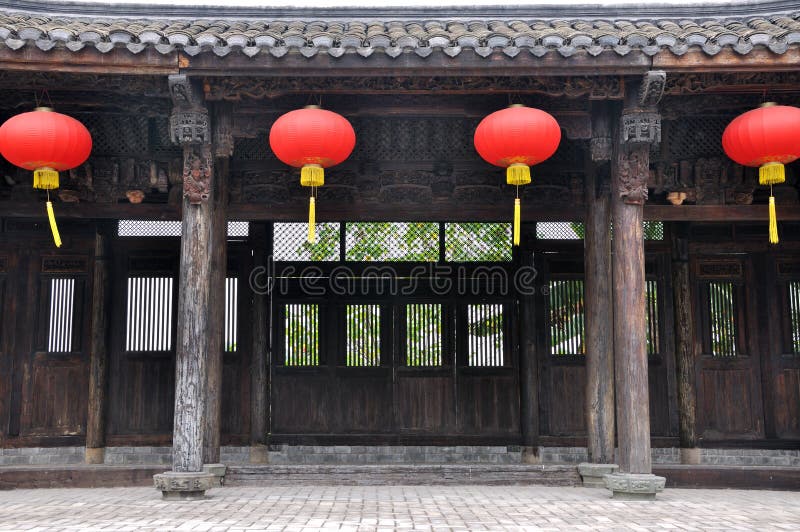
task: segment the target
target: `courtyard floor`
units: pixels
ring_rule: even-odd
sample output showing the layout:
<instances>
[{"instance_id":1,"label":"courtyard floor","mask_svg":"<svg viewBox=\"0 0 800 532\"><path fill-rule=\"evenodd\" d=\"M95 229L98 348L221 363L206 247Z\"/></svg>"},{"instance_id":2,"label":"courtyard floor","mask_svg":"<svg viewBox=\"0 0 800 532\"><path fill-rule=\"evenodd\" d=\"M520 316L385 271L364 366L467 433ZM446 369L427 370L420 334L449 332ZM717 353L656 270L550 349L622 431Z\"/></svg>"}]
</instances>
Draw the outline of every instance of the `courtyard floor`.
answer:
<instances>
[{"instance_id":1,"label":"courtyard floor","mask_svg":"<svg viewBox=\"0 0 800 532\"><path fill-rule=\"evenodd\" d=\"M0 530L297 530L558 530L800 530L800 492L668 489L654 502L623 502L610 499L607 491L598 489L518 486L305 487L229 487L212 490L206 500L185 502L162 501L160 493L151 488L51 489L0 491Z\"/></svg>"}]
</instances>

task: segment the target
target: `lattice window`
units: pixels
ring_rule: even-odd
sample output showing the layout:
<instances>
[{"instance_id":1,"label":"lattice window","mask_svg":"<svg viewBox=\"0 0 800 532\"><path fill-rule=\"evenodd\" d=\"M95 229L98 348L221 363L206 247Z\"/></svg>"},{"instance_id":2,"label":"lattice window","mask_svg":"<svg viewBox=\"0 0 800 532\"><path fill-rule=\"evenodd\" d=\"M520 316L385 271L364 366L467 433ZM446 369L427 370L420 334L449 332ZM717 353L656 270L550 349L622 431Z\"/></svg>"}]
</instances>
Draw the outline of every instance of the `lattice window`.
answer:
<instances>
[{"instance_id":1,"label":"lattice window","mask_svg":"<svg viewBox=\"0 0 800 532\"><path fill-rule=\"evenodd\" d=\"M504 366L504 341L503 304L475 304L467 306L467 342L468 366L488 367L493 366Z\"/></svg>"},{"instance_id":2,"label":"lattice window","mask_svg":"<svg viewBox=\"0 0 800 532\"><path fill-rule=\"evenodd\" d=\"M537 222L536 227L536 233L537 239L562 240L580 240L584 238L585 231L583 222Z\"/></svg>"},{"instance_id":3,"label":"lattice window","mask_svg":"<svg viewBox=\"0 0 800 532\"><path fill-rule=\"evenodd\" d=\"M54 353L72 351L75 286L75 280L66 278L50 279L50 297L47 350Z\"/></svg>"},{"instance_id":4,"label":"lattice window","mask_svg":"<svg viewBox=\"0 0 800 532\"><path fill-rule=\"evenodd\" d=\"M234 277L227 277L225 283L225 307L224 352L238 352L238 278Z\"/></svg>"},{"instance_id":5,"label":"lattice window","mask_svg":"<svg viewBox=\"0 0 800 532\"><path fill-rule=\"evenodd\" d=\"M549 311L550 347L552 355L585 355L584 333L585 329L584 290L584 283L582 279L563 279L549 281Z\"/></svg>"},{"instance_id":6,"label":"lattice window","mask_svg":"<svg viewBox=\"0 0 800 532\"><path fill-rule=\"evenodd\" d=\"M437 261L439 257L439 249L438 240L439 230L437 223L414 222L386 222L382 223L366 222L346 223L345 231L346 249L346 260L353 261Z\"/></svg>"},{"instance_id":7,"label":"lattice window","mask_svg":"<svg viewBox=\"0 0 800 532\"><path fill-rule=\"evenodd\" d=\"M273 228L273 258L277 261L336 261L340 259L340 223L316 223L316 241L315 245L307 242L308 228L307 223L274 223Z\"/></svg>"},{"instance_id":8,"label":"lattice window","mask_svg":"<svg viewBox=\"0 0 800 532\"><path fill-rule=\"evenodd\" d=\"M675 161L706 156L719 157L723 152L721 141L723 132L734 116L683 116L680 120L672 121L666 129L668 133L667 144L669 148L669 159Z\"/></svg>"},{"instance_id":9,"label":"lattice window","mask_svg":"<svg viewBox=\"0 0 800 532\"><path fill-rule=\"evenodd\" d=\"M647 355L657 355L659 352L659 333L658 288L658 282L655 280L646 280L646 311L647 333Z\"/></svg>"},{"instance_id":10,"label":"lattice window","mask_svg":"<svg viewBox=\"0 0 800 532\"><path fill-rule=\"evenodd\" d=\"M442 304L408 304L406 308L406 365L413 367L428 367L441 366L443 349L442 336Z\"/></svg>"},{"instance_id":11,"label":"lattice window","mask_svg":"<svg viewBox=\"0 0 800 532\"><path fill-rule=\"evenodd\" d=\"M285 319L284 366L319 366L319 306L315 304L288 304L284 306Z\"/></svg>"},{"instance_id":12,"label":"lattice window","mask_svg":"<svg viewBox=\"0 0 800 532\"><path fill-rule=\"evenodd\" d=\"M788 284L790 320L792 343L793 353L800 354L800 281L791 281Z\"/></svg>"},{"instance_id":13,"label":"lattice window","mask_svg":"<svg viewBox=\"0 0 800 532\"><path fill-rule=\"evenodd\" d=\"M118 220L118 236L123 237L180 237L182 234L182 221L159 221L137 220ZM228 237L239 238L249 236L249 222L237 221L229 221L227 227Z\"/></svg>"},{"instance_id":14,"label":"lattice window","mask_svg":"<svg viewBox=\"0 0 800 532\"><path fill-rule=\"evenodd\" d=\"M659 221L643 221L643 234L645 240L664 240L664 226L663 222Z\"/></svg>"},{"instance_id":15,"label":"lattice window","mask_svg":"<svg viewBox=\"0 0 800 532\"><path fill-rule=\"evenodd\" d=\"M508 223L445 223L445 261L512 261L512 225Z\"/></svg>"},{"instance_id":16,"label":"lattice window","mask_svg":"<svg viewBox=\"0 0 800 532\"><path fill-rule=\"evenodd\" d=\"M127 284L126 351L170 351L172 347L173 325L173 277L129 277Z\"/></svg>"},{"instance_id":17,"label":"lattice window","mask_svg":"<svg viewBox=\"0 0 800 532\"><path fill-rule=\"evenodd\" d=\"M353 367L368 367L380 365L380 306L373 304L367 305L346 305L346 365Z\"/></svg>"},{"instance_id":18,"label":"lattice window","mask_svg":"<svg viewBox=\"0 0 800 532\"><path fill-rule=\"evenodd\" d=\"M147 116L129 115L109 115L87 114L79 117L91 134L93 143L92 150L92 155L138 155L147 153L149 146L149 124Z\"/></svg>"},{"instance_id":19,"label":"lattice window","mask_svg":"<svg viewBox=\"0 0 800 532\"><path fill-rule=\"evenodd\" d=\"M254 138L236 138L234 148L233 159L242 161L251 160L264 160L275 159L273 153L268 147L269 145L267 133L262 133Z\"/></svg>"},{"instance_id":20,"label":"lattice window","mask_svg":"<svg viewBox=\"0 0 800 532\"><path fill-rule=\"evenodd\" d=\"M737 357L736 296L736 290L733 282L709 282L708 287L708 295L710 336L711 352L713 357Z\"/></svg>"}]
</instances>

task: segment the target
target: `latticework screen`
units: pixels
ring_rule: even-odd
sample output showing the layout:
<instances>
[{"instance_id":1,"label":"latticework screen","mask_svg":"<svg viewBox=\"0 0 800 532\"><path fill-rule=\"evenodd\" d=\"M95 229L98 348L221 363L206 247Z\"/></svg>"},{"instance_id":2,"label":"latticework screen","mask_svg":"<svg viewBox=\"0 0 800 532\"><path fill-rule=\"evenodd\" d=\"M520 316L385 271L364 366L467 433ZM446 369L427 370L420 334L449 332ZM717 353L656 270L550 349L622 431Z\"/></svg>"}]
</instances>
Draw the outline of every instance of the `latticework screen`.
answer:
<instances>
[{"instance_id":1,"label":"latticework screen","mask_svg":"<svg viewBox=\"0 0 800 532\"><path fill-rule=\"evenodd\" d=\"M551 355L581 355L585 353L584 336L585 313L584 306L584 281L580 279L564 279L562 280L550 280L549 285L549 322L551 350Z\"/></svg>"},{"instance_id":2,"label":"latticework screen","mask_svg":"<svg viewBox=\"0 0 800 532\"><path fill-rule=\"evenodd\" d=\"M583 222L538 222L536 225L536 233L537 239L558 240L580 240L584 238L585 231Z\"/></svg>"},{"instance_id":3,"label":"latticework screen","mask_svg":"<svg viewBox=\"0 0 800 532\"><path fill-rule=\"evenodd\" d=\"M503 304L476 304L467 306L467 342L468 366L504 366L504 343Z\"/></svg>"},{"instance_id":4,"label":"latticework screen","mask_svg":"<svg viewBox=\"0 0 800 532\"><path fill-rule=\"evenodd\" d=\"M129 277L127 287L126 351L168 351L172 349L173 298L173 279L169 277Z\"/></svg>"},{"instance_id":5,"label":"latticework screen","mask_svg":"<svg viewBox=\"0 0 800 532\"><path fill-rule=\"evenodd\" d=\"M227 277L225 283L225 314L224 337L224 351L229 352L236 352L238 349L238 333L237 329L238 323L238 278L234 277Z\"/></svg>"},{"instance_id":6,"label":"latticework screen","mask_svg":"<svg viewBox=\"0 0 800 532\"><path fill-rule=\"evenodd\" d=\"M424 367L441 366L443 346L442 341L442 304L408 304L406 308L406 365L414 367Z\"/></svg>"},{"instance_id":7,"label":"latticework screen","mask_svg":"<svg viewBox=\"0 0 800 532\"><path fill-rule=\"evenodd\" d=\"M118 236L123 237L180 237L182 234L182 222L178 221L123 220L118 220ZM239 221L229 221L227 227L227 233L229 238L240 238L249 236L249 222Z\"/></svg>"},{"instance_id":8,"label":"latticework screen","mask_svg":"<svg viewBox=\"0 0 800 532\"><path fill-rule=\"evenodd\" d=\"M508 223L445 223L445 261L470 261L474 262L487 261L512 261L512 225Z\"/></svg>"},{"instance_id":9,"label":"latticework screen","mask_svg":"<svg viewBox=\"0 0 800 532\"><path fill-rule=\"evenodd\" d=\"M346 253L346 260L351 261L437 261L439 257L438 230L438 223L412 222L355 222L346 224L345 231Z\"/></svg>"},{"instance_id":10,"label":"latticework screen","mask_svg":"<svg viewBox=\"0 0 800 532\"><path fill-rule=\"evenodd\" d=\"M346 305L346 366L361 367L379 366L381 362L380 357L380 305L368 304L370 305Z\"/></svg>"},{"instance_id":11,"label":"latticework screen","mask_svg":"<svg viewBox=\"0 0 800 532\"><path fill-rule=\"evenodd\" d=\"M709 324L710 328L711 352L714 357L733 357L737 356L736 325L736 316L735 285L731 282L711 282L708 284Z\"/></svg>"},{"instance_id":12,"label":"latticework screen","mask_svg":"<svg viewBox=\"0 0 800 532\"><path fill-rule=\"evenodd\" d=\"M658 301L658 282L654 280L646 280L646 311L647 333L647 351L648 355L657 355L659 352L659 324Z\"/></svg>"},{"instance_id":13,"label":"latticework screen","mask_svg":"<svg viewBox=\"0 0 800 532\"><path fill-rule=\"evenodd\" d=\"M792 343L793 353L800 354L800 281L793 281L788 283L789 304L791 332L792 336Z\"/></svg>"},{"instance_id":14,"label":"latticework screen","mask_svg":"<svg viewBox=\"0 0 800 532\"><path fill-rule=\"evenodd\" d=\"M285 314L285 323L284 366L319 366L319 306L315 304L288 304L284 306Z\"/></svg>"},{"instance_id":15,"label":"latticework screen","mask_svg":"<svg viewBox=\"0 0 800 532\"><path fill-rule=\"evenodd\" d=\"M75 285L74 279L50 279L50 299L48 333L48 352L70 352L72 348L73 326L73 316Z\"/></svg>"},{"instance_id":16,"label":"latticework screen","mask_svg":"<svg viewBox=\"0 0 800 532\"><path fill-rule=\"evenodd\" d=\"M274 223L273 228L273 258L277 261L336 261L340 259L340 223L316 223L316 243L312 244L307 241L308 227L306 223Z\"/></svg>"}]
</instances>

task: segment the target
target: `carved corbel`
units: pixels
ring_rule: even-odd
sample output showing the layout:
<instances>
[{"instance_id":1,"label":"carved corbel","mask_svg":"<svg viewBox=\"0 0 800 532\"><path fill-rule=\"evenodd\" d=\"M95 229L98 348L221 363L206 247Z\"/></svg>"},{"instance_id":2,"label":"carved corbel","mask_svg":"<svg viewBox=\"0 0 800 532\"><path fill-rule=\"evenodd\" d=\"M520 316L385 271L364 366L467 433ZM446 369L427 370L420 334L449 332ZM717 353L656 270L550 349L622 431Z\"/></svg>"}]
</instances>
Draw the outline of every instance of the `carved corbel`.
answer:
<instances>
[{"instance_id":1,"label":"carved corbel","mask_svg":"<svg viewBox=\"0 0 800 532\"><path fill-rule=\"evenodd\" d=\"M645 74L638 90L628 96L621 120L620 129L622 142L632 144L658 144L661 140L661 117L657 106L663 95L666 81L666 73L662 71L650 71Z\"/></svg>"},{"instance_id":2,"label":"carved corbel","mask_svg":"<svg viewBox=\"0 0 800 532\"><path fill-rule=\"evenodd\" d=\"M198 83L184 75L170 75L168 80L170 93L173 103L173 107L170 117L170 133L172 142L181 145L211 143L211 135L208 111L203 101L203 96Z\"/></svg>"}]
</instances>

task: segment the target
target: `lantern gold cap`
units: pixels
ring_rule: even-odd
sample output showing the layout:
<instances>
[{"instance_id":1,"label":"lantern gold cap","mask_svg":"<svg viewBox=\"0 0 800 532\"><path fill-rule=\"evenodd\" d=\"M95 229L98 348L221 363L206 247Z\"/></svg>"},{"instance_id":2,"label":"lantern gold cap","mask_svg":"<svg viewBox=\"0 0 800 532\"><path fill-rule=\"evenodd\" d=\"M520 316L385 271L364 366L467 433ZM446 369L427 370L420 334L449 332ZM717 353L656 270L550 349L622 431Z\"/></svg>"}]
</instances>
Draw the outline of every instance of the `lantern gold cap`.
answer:
<instances>
[{"instance_id":1,"label":"lantern gold cap","mask_svg":"<svg viewBox=\"0 0 800 532\"><path fill-rule=\"evenodd\" d=\"M526 107L524 104L520 103L513 103L515 104L511 104L507 107L511 108L515 108Z\"/></svg>"},{"instance_id":2,"label":"lantern gold cap","mask_svg":"<svg viewBox=\"0 0 800 532\"><path fill-rule=\"evenodd\" d=\"M764 108L776 106L779 105L775 102L765 102L759 105L760 108Z\"/></svg>"},{"instance_id":3,"label":"lantern gold cap","mask_svg":"<svg viewBox=\"0 0 800 532\"><path fill-rule=\"evenodd\" d=\"M42 106L34 108L34 111L41 112L51 112L54 110L50 107Z\"/></svg>"},{"instance_id":4,"label":"lantern gold cap","mask_svg":"<svg viewBox=\"0 0 800 532\"><path fill-rule=\"evenodd\" d=\"M307 105L302 108L304 109L321 109L321 106L319 105Z\"/></svg>"}]
</instances>

